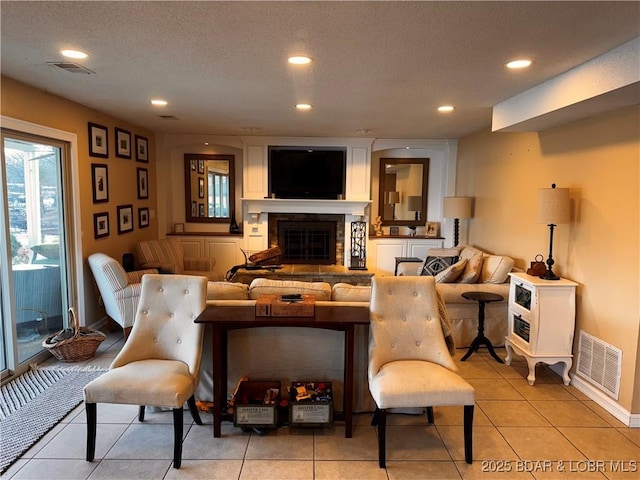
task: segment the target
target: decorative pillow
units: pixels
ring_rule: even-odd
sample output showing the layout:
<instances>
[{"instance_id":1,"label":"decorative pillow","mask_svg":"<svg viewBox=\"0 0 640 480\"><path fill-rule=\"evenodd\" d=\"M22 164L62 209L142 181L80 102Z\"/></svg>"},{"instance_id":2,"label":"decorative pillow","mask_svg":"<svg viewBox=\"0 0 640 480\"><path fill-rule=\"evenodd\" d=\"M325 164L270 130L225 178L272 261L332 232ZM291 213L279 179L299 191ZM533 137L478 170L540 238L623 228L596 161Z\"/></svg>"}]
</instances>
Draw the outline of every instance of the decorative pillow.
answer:
<instances>
[{"instance_id":1,"label":"decorative pillow","mask_svg":"<svg viewBox=\"0 0 640 480\"><path fill-rule=\"evenodd\" d=\"M500 284L505 282L514 265L514 260L508 256L489 255L484 258L480 279L479 282L484 283Z\"/></svg>"},{"instance_id":2,"label":"decorative pillow","mask_svg":"<svg viewBox=\"0 0 640 480\"><path fill-rule=\"evenodd\" d=\"M463 271L468 261L467 259L462 259L457 262L436 275L435 279L436 283L453 283L459 276Z\"/></svg>"},{"instance_id":3,"label":"decorative pillow","mask_svg":"<svg viewBox=\"0 0 640 480\"><path fill-rule=\"evenodd\" d=\"M480 276L482 271L483 261L483 253L479 251L469 258L465 266L464 270L456 280L457 283L464 283L468 284L477 282Z\"/></svg>"},{"instance_id":4,"label":"decorative pillow","mask_svg":"<svg viewBox=\"0 0 640 480\"><path fill-rule=\"evenodd\" d=\"M450 266L454 265L458 260L458 256L427 256L424 263L420 274L423 276L435 276Z\"/></svg>"},{"instance_id":5,"label":"decorative pillow","mask_svg":"<svg viewBox=\"0 0 640 480\"><path fill-rule=\"evenodd\" d=\"M371 286L353 285L345 283L337 283L332 286L332 301L351 302L369 302L371 294Z\"/></svg>"}]
</instances>

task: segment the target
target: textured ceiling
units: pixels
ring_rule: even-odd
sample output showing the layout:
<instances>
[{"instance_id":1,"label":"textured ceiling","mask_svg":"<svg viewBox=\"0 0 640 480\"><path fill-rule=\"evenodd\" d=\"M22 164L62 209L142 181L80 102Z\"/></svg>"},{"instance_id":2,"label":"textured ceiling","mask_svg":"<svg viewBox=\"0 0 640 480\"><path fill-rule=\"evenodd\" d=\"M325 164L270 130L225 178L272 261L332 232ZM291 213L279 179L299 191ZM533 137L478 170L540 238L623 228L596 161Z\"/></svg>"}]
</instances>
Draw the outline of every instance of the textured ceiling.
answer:
<instances>
[{"instance_id":1,"label":"textured ceiling","mask_svg":"<svg viewBox=\"0 0 640 480\"><path fill-rule=\"evenodd\" d=\"M17 2L4 0L0 3L2 74L157 132L203 134L372 137L385 138L456 138L490 126L492 106L640 36L640 4L636 2L246 2L99 2ZM46 63L63 60L58 50L69 47L86 51L91 57L77 62L95 72L91 75L71 74ZM530 57L535 63L527 71L507 71L503 63L517 57ZM285 60L291 54L309 54L315 61L308 67L292 67ZM148 104L154 96L169 100L169 106L159 109ZM455 104L456 110L447 116L436 112L440 104ZM299 113L292 107L301 102L313 104L313 110ZM177 117L171 120L161 119L160 114Z\"/></svg>"}]
</instances>

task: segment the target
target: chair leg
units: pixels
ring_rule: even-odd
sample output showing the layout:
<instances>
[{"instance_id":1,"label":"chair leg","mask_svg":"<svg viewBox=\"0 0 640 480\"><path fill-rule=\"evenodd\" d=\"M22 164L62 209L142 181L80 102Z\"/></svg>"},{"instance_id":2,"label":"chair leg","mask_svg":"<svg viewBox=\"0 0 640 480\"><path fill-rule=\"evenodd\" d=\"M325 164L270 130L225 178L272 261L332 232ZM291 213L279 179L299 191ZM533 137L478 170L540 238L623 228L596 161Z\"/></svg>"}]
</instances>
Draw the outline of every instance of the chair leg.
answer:
<instances>
[{"instance_id":1,"label":"chair leg","mask_svg":"<svg viewBox=\"0 0 640 480\"><path fill-rule=\"evenodd\" d=\"M426 408L427 420L429 424L433 424L434 422L434 414L433 407L431 406L427 407Z\"/></svg>"},{"instance_id":2,"label":"chair leg","mask_svg":"<svg viewBox=\"0 0 640 480\"><path fill-rule=\"evenodd\" d=\"M386 468L386 409L377 409L378 417L377 435L378 439L378 444L379 464L380 468Z\"/></svg>"},{"instance_id":3,"label":"chair leg","mask_svg":"<svg viewBox=\"0 0 640 480\"><path fill-rule=\"evenodd\" d=\"M195 398L193 395L187 401L190 412L193 419L197 425L203 425L199 412L196 405Z\"/></svg>"},{"instance_id":4,"label":"chair leg","mask_svg":"<svg viewBox=\"0 0 640 480\"><path fill-rule=\"evenodd\" d=\"M376 406L376 408L372 417L371 424L371 426L377 426L379 421L379 410Z\"/></svg>"},{"instance_id":5,"label":"chair leg","mask_svg":"<svg viewBox=\"0 0 640 480\"><path fill-rule=\"evenodd\" d=\"M173 468L179 469L181 465L182 449L183 421L183 408L173 408L174 434L174 451Z\"/></svg>"},{"instance_id":6,"label":"chair leg","mask_svg":"<svg viewBox=\"0 0 640 480\"><path fill-rule=\"evenodd\" d=\"M139 411L138 418L139 422L143 422L145 417L145 407L144 405L140 405L139 407Z\"/></svg>"},{"instance_id":7,"label":"chair leg","mask_svg":"<svg viewBox=\"0 0 640 480\"><path fill-rule=\"evenodd\" d=\"M85 405L87 425L87 438L86 457L86 461L92 462L95 457L96 435L97 413L97 408L96 403L86 403Z\"/></svg>"},{"instance_id":8,"label":"chair leg","mask_svg":"<svg viewBox=\"0 0 640 480\"><path fill-rule=\"evenodd\" d=\"M464 405L464 436L465 456L465 460L467 464L472 464L473 460L472 442L474 405Z\"/></svg>"}]
</instances>

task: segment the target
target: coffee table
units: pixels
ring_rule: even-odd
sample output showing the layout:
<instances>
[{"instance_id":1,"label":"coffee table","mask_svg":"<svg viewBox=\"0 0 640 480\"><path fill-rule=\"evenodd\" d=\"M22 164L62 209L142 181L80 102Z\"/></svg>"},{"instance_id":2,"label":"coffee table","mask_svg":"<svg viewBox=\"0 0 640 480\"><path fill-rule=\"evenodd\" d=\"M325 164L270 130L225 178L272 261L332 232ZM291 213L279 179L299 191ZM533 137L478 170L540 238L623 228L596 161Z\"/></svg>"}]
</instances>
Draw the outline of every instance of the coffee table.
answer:
<instances>
[{"instance_id":1,"label":"coffee table","mask_svg":"<svg viewBox=\"0 0 640 480\"><path fill-rule=\"evenodd\" d=\"M484 334L484 322L485 318L484 309L486 303L502 301L505 297L493 293L473 291L475 292L466 292L462 293L462 297L468 300L477 301L479 306L478 319L478 333L476 337L472 342L466 354L461 359L461 361L465 361L471 354L478 350L480 345L485 345L492 357L501 363L504 363L502 359L496 354L490 341Z\"/></svg>"}]
</instances>

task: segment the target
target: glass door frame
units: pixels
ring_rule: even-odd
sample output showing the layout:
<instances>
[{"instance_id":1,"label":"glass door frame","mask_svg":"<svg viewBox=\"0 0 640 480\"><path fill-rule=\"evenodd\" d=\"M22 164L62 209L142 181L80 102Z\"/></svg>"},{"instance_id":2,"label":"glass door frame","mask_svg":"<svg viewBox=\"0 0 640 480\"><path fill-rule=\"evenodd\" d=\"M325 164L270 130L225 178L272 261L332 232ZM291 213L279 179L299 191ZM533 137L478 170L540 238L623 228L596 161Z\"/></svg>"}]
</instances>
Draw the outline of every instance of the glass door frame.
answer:
<instances>
[{"instance_id":1,"label":"glass door frame","mask_svg":"<svg viewBox=\"0 0 640 480\"><path fill-rule=\"evenodd\" d=\"M63 208L66 213L64 226L65 232L65 245L67 265L67 304L76 308L80 318L84 318L85 306L83 301L78 301L85 298L84 289L81 232L82 232L79 209L74 207L80 205L79 187L78 142L76 134L0 115L0 124L3 134L21 136L28 135L30 141L38 141L38 136L43 142L64 143L61 168L63 191ZM29 364L17 365L17 351L13 345L7 345L8 341L15 338L11 321L7 323L9 329L4 338L5 348L9 355L6 359L7 370L3 371L2 377L21 374L29 368ZM0 219L0 237L4 244L0 252L0 263L7 266L11 265L10 250L10 239L8 233L8 209L3 200L2 205L4 211ZM10 268L2 268L0 274L3 287L2 302L2 315L4 316L11 312L11 295L7 295L7 289L12 282ZM0 192L4 199L6 194L6 184L4 172L0 172ZM43 351L43 359L50 355ZM63 313L67 322L66 312Z\"/></svg>"}]
</instances>

